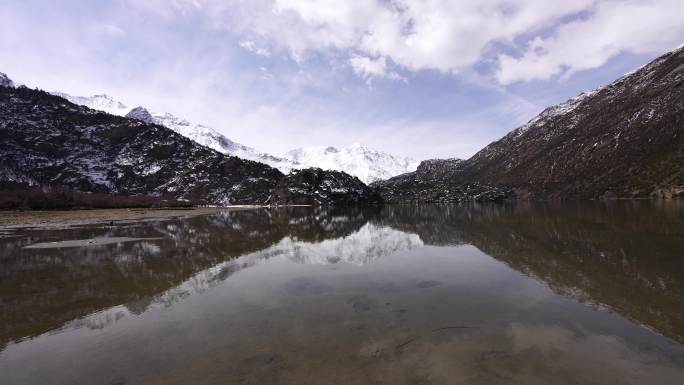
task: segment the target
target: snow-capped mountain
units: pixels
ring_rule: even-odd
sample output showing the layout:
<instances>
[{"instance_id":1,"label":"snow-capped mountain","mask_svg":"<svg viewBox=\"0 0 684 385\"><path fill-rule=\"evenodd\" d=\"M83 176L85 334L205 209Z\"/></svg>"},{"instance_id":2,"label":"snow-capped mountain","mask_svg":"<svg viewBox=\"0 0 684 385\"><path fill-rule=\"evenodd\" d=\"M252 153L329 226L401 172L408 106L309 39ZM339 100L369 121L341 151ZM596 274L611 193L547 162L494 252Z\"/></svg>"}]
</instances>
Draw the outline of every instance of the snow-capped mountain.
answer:
<instances>
[{"instance_id":1,"label":"snow-capped mountain","mask_svg":"<svg viewBox=\"0 0 684 385\"><path fill-rule=\"evenodd\" d=\"M419 162L407 157L399 157L354 143L351 146L339 149L334 147L318 147L300 148L287 152L284 157L294 162L324 169L343 171L351 175L356 176L365 183L369 184L375 181L387 179L391 177L416 170Z\"/></svg>"},{"instance_id":2,"label":"snow-capped mountain","mask_svg":"<svg viewBox=\"0 0 684 385\"><path fill-rule=\"evenodd\" d=\"M168 113L162 113L152 112L141 106L131 109L121 102L114 99L106 94L89 96L91 97L75 96L54 91L53 94L64 98L74 103L111 114L133 118L149 123L159 124L171 129L180 134L193 140L198 143L225 154L263 163L275 168L286 174L296 168L307 168L307 165L298 164L290 160L273 156L236 142L232 141L211 127L193 123Z\"/></svg>"},{"instance_id":3,"label":"snow-capped mountain","mask_svg":"<svg viewBox=\"0 0 684 385\"><path fill-rule=\"evenodd\" d=\"M307 168L308 166L284 158L276 157L266 153L261 152L251 147L232 141L217 131L210 127L199 124L195 124L183 119L177 117L169 113L158 114L152 113L153 122L170 128L178 133L191 139L198 143L223 153L245 159L260 162L276 168L285 174L287 174L293 169Z\"/></svg>"},{"instance_id":4,"label":"snow-capped mountain","mask_svg":"<svg viewBox=\"0 0 684 385\"><path fill-rule=\"evenodd\" d=\"M18 189L55 187L75 191L128 196L150 196L165 200L181 200L197 204L227 205L236 204L285 204L293 197L281 193L283 189L303 196L315 186L312 203L322 205L351 202L361 205L378 202L378 195L356 178L340 172L315 169L284 175L276 169L265 164L226 155L198 143L164 125L146 123L155 118L143 109L135 109L129 113L137 118L115 116L72 103L63 98L40 90L24 87L0 86L0 155L0 184L8 184Z\"/></svg>"},{"instance_id":5,"label":"snow-capped mountain","mask_svg":"<svg viewBox=\"0 0 684 385\"><path fill-rule=\"evenodd\" d=\"M167 199L185 200L199 204L262 204L270 198L277 184L284 176L279 171L263 164L227 156L199 144L161 125L152 125L139 120L118 117L68 102L63 98L36 89L0 86L0 162L0 181L35 187L57 187L75 191L131 196L147 195Z\"/></svg>"},{"instance_id":6,"label":"snow-capped mountain","mask_svg":"<svg viewBox=\"0 0 684 385\"><path fill-rule=\"evenodd\" d=\"M395 156L366 147L357 143L345 148L338 149L334 147L315 147L301 148L290 151L282 157L277 157L231 140L213 128L200 124L193 123L169 113L161 113L150 111L140 106L133 109L105 94L87 97L71 95L54 91L53 94L65 98L73 103L109 113L114 115L125 116L143 121L162 125L200 144L225 154L263 163L275 168L286 174L295 169L317 167L326 170L343 171L358 178L366 184L416 170L419 163L413 159Z\"/></svg>"},{"instance_id":7,"label":"snow-capped mountain","mask_svg":"<svg viewBox=\"0 0 684 385\"><path fill-rule=\"evenodd\" d=\"M106 112L115 115L124 116L131 110L127 106L120 102L105 94L89 96L91 97L73 96L59 92L51 92L53 94L64 98L75 104L78 104L92 109Z\"/></svg>"}]
</instances>

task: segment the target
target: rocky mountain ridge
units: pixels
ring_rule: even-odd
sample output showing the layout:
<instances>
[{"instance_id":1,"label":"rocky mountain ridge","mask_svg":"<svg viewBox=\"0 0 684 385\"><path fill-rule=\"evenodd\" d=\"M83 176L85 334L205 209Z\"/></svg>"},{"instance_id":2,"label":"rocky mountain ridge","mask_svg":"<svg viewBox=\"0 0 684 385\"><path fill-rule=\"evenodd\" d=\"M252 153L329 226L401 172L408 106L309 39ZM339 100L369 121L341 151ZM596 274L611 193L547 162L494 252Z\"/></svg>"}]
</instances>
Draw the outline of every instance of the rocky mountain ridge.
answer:
<instances>
[{"instance_id":1,"label":"rocky mountain ridge","mask_svg":"<svg viewBox=\"0 0 684 385\"><path fill-rule=\"evenodd\" d=\"M199 204L229 205L234 204L280 204L279 200L271 195L284 176L281 172L264 164L223 154L195 142L162 125L144 122L149 117L140 109L134 114L142 120L112 115L72 103L65 99L40 90L2 86L0 92L0 182L9 182L34 186L58 186L78 191L128 195L149 195L184 200ZM342 199L336 195L337 201L366 203L365 196ZM327 204L332 202L322 196L315 204ZM296 180L288 182L291 187L296 188ZM346 192L354 195L357 190L351 189Z\"/></svg>"},{"instance_id":2,"label":"rocky mountain ridge","mask_svg":"<svg viewBox=\"0 0 684 385\"><path fill-rule=\"evenodd\" d=\"M152 112L141 106L131 109L124 104L105 94L88 97L76 96L55 92L54 94L65 98L76 104L118 115L140 119L146 122L163 125L203 145L225 154L263 163L275 168L286 174L295 169L303 169L311 167L340 171L359 177L365 184L415 170L418 163L410 158L399 157L357 144L339 149L332 147L309 147L292 150L281 156L275 156L231 140L213 128L200 124L193 123L169 113Z\"/></svg>"},{"instance_id":3,"label":"rocky mountain ridge","mask_svg":"<svg viewBox=\"0 0 684 385\"><path fill-rule=\"evenodd\" d=\"M479 199L482 192L501 190L508 197L543 199L577 199L675 197L684 197L684 90L684 48L680 47L606 86L580 95L556 106L550 107L524 125L512 131L501 139L490 144L469 159L452 165L441 164L436 174L407 174L372 184L388 201L412 201L453 200L455 191L475 190L476 194L466 194L464 199Z\"/></svg>"},{"instance_id":4,"label":"rocky mountain ridge","mask_svg":"<svg viewBox=\"0 0 684 385\"><path fill-rule=\"evenodd\" d=\"M55 91L54 94L65 98L73 103L116 115L129 117L151 123L162 125L205 146L227 155L236 156L243 159L260 162L278 169L285 174L296 168L305 168L309 166L261 152L251 147L240 144L231 140L211 127L199 124L195 124L169 113L162 113L152 112L141 106L131 109L121 102L105 94L87 97L71 95Z\"/></svg>"}]
</instances>

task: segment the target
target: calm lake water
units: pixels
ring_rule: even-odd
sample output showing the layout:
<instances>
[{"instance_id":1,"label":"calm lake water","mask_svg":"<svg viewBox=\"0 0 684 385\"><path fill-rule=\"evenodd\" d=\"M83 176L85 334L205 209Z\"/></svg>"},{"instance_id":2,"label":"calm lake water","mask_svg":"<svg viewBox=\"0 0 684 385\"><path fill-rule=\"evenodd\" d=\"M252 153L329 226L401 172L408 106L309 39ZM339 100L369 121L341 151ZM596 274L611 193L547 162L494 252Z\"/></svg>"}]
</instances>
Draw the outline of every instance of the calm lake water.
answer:
<instances>
[{"instance_id":1,"label":"calm lake water","mask_svg":"<svg viewBox=\"0 0 684 385\"><path fill-rule=\"evenodd\" d=\"M0 384L545 384L684 384L684 205L675 203L621 202L612 204L468 206L391 206L382 208L325 210L312 208L264 209L165 220L98 225L49 230L29 229L6 232L0 239Z\"/></svg>"}]
</instances>

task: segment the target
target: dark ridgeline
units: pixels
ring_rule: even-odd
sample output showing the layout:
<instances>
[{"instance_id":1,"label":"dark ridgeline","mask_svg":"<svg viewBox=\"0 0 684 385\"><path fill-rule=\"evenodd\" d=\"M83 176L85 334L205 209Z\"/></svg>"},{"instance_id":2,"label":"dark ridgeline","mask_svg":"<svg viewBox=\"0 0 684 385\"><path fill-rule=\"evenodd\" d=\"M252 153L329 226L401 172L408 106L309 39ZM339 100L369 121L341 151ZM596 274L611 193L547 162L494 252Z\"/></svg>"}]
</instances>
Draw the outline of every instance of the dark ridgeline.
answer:
<instances>
[{"instance_id":1,"label":"dark ridgeline","mask_svg":"<svg viewBox=\"0 0 684 385\"><path fill-rule=\"evenodd\" d=\"M660 198L684 197L684 48L679 48L606 86L546 109L541 114L497 141L492 143L467 160L458 162L453 160L423 162L417 171L371 184L388 202L433 202L470 200L491 201L508 197L546 199L639 198L655 197Z\"/></svg>"},{"instance_id":2,"label":"dark ridgeline","mask_svg":"<svg viewBox=\"0 0 684 385\"><path fill-rule=\"evenodd\" d=\"M11 208L39 208L63 207L74 201L73 206L91 206L88 199L65 199L52 191L69 194L68 190L113 195L107 206L116 206L118 202L130 202L121 196L153 196L164 202L179 201L197 204L278 204L281 194L274 195L275 188L284 176L280 171L260 163L222 154L199 144L163 126L145 122L145 111L137 110L128 117L114 116L74 104L61 97L23 87L14 88L10 80L3 74L0 78L0 180L3 200L0 207ZM352 182L350 186L336 185L335 202L366 203L367 195L342 197L341 189L346 189L347 194L368 193L366 185L360 188L356 180L343 173L334 173L336 181ZM42 207L38 207L22 198L21 188L45 203ZM298 189L295 183L301 179L294 176L285 182L291 189ZM333 203L319 195L312 203ZM143 199L135 202L147 202Z\"/></svg>"}]
</instances>

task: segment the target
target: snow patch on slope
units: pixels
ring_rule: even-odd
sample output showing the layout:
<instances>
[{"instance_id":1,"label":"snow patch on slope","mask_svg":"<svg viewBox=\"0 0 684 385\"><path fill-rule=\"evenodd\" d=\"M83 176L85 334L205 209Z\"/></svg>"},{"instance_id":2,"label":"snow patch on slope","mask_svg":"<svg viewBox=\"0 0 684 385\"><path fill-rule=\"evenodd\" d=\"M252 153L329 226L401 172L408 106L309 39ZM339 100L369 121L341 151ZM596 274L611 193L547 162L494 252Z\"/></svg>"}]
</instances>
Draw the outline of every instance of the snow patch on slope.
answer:
<instances>
[{"instance_id":1,"label":"snow patch on slope","mask_svg":"<svg viewBox=\"0 0 684 385\"><path fill-rule=\"evenodd\" d=\"M52 94L66 99L75 104L81 105L92 109L101 111L115 115L124 116L131 110L122 103L105 94L89 96L91 97L73 96L59 92L53 92Z\"/></svg>"}]
</instances>

